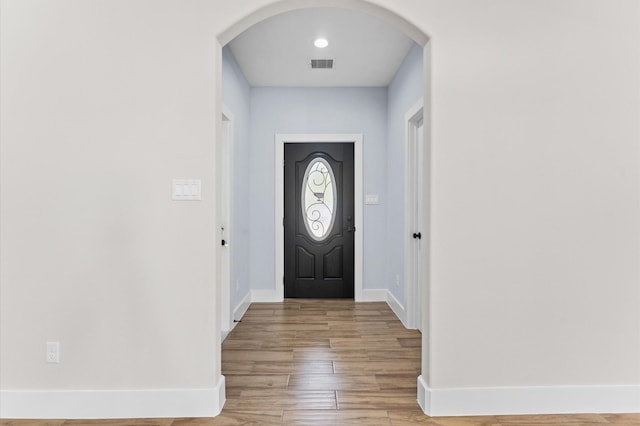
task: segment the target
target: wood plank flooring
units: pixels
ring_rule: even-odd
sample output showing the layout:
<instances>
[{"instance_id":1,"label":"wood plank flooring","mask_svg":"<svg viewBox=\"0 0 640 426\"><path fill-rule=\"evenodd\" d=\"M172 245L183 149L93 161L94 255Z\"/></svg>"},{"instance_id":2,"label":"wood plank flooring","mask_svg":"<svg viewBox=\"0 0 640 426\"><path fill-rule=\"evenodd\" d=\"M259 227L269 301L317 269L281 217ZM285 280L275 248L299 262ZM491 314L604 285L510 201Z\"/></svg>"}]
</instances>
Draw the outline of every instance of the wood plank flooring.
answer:
<instances>
[{"instance_id":1,"label":"wood plank flooring","mask_svg":"<svg viewBox=\"0 0 640 426\"><path fill-rule=\"evenodd\" d=\"M416 379L420 372L420 356L421 335L413 330L406 330L385 303L356 304L352 301L336 300L288 300L277 304L253 304L223 345L222 369L227 381L227 401L223 415L235 415L237 411L283 410L276 424L390 424L387 409L417 409L416 396Z\"/></svg>"},{"instance_id":2,"label":"wood plank flooring","mask_svg":"<svg viewBox=\"0 0 640 426\"><path fill-rule=\"evenodd\" d=\"M554 425L640 425L640 414L619 415L599 414L430 418L422 413L416 402L416 380L420 373L421 337L417 331L405 329L385 303L357 303L345 300L295 300L278 303L252 304L242 320L224 342L222 353L222 373L226 376L227 400L222 414L215 418L174 419L69 420L0 420L1 426L73 426L77 425L134 426L150 425L167 426L231 426L248 425L271 426L334 425L345 426L356 425L401 426L418 425L451 426L489 425L493 426Z\"/></svg>"}]
</instances>

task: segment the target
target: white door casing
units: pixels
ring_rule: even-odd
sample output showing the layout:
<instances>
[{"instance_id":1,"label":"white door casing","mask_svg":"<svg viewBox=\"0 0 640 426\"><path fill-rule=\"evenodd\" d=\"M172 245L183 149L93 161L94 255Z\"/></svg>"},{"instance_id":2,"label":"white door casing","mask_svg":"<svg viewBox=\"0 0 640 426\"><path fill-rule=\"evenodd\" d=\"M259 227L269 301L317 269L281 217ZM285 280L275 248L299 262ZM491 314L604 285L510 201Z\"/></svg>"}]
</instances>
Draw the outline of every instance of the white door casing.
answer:
<instances>
[{"instance_id":1,"label":"white door casing","mask_svg":"<svg viewBox=\"0 0 640 426\"><path fill-rule=\"evenodd\" d=\"M363 219L363 139L362 134L275 134L275 295L274 300L283 300L284 296L284 229L283 225L284 209L284 143L354 143L354 210L355 226L354 257L354 297L357 302L363 300Z\"/></svg>"}]
</instances>

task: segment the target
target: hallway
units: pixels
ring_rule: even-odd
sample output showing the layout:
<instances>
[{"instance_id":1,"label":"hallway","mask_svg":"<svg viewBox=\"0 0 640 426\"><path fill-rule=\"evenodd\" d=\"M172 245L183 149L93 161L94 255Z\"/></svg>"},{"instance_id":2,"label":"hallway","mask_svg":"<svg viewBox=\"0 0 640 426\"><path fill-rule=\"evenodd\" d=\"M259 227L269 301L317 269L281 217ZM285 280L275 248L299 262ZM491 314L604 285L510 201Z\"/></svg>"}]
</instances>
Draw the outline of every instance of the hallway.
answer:
<instances>
[{"instance_id":1,"label":"hallway","mask_svg":"<svg viewBox=\"0 0 640 426\"><path fill-rule=\"evenodd\" d=\"M304 300L296 299L278 303L253 304L238 325L223 344L222 369L227 385L227 399L222 416L238 416L254 418L260 424L371 424L380 425L389 424L390 409L395 417L409 417L421 414L416 399L416 378L420 374L421 334L414 330L407 330L385 303L355 303L351 300ZM244 415L236 412L249 410Z\"/></svg>"}]
</instances>

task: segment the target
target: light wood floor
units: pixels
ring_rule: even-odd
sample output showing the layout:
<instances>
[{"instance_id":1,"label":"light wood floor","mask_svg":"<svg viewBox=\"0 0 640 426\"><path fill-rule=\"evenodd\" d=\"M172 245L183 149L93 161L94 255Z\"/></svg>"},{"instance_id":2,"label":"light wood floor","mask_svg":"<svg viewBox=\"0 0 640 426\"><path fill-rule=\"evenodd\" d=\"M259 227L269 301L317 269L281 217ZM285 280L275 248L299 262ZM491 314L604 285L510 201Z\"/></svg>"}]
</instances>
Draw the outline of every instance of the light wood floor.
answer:
<instances>
[{"instance_id":1,"label":"light wood floor","mask_svg":"<svg viewBox=\"0 0 640 426\"><path fill-rule=\"evenodd\" d=\"M640 425L640 414L626 415L595 414L573 415L462 417L452 418L429 418L420 411L416 401L416 380L420 373L421 337L417 331L405 329L385 303L359 303L337 300L288 300L283 303L253 304L244 317L223 344L222 371L226 378L227 400L223 412L217 418L182 419L29 421L1 420L0 425L42 426L103 425L115 426L130 425L186 426L279 425L336 425L340 426L359 425L392 426L423 425L457 426L486 425L498 426L503 425Z\"/></svg>"}]
</instances>

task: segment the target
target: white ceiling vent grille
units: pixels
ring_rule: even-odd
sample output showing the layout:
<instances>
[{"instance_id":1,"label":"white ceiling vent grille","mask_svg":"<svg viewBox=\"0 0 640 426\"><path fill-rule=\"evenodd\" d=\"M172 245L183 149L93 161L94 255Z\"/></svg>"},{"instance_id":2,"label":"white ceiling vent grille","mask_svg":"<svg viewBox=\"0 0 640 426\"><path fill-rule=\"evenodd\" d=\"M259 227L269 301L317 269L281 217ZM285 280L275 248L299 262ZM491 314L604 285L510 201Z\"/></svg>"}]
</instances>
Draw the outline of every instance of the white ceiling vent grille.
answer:
<instances>
[{"instance_id":1,"label":"white ceiling vent grille","mask_svg":"<svg viewBox=\"0 0 640 426\"><path fill-rule=\"evenodd\" d=\"M332 59L311 59L311 68L314 69L333 69L334 65L334 60Z\"/></svg>"}]
</instances>

